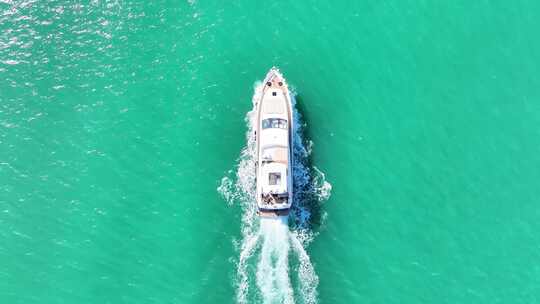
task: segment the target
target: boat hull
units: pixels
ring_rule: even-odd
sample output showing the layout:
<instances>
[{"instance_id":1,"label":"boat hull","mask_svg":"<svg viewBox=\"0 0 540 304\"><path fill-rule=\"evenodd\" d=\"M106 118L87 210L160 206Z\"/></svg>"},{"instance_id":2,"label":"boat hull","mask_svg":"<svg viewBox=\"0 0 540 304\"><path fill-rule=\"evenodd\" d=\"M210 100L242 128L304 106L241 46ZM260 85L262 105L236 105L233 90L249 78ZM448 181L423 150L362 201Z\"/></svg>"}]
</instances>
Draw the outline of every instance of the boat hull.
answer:
<instances>
[{"instance_id":1,"label":"boat hull","mask_svg":"<svg viewBox=\"0 0 540 304\"><path fill-rule=\"evenodd\" d=\"M293 201L293 177L292 173L293 167L293 114L290 93L285 79L276 68L272 68L265 77L261 97L257 103L256 112L256 131L257 155L256 168L257 186L256 192L258 212L260 216L287 216Z\"/></svg>"}]
</instances>

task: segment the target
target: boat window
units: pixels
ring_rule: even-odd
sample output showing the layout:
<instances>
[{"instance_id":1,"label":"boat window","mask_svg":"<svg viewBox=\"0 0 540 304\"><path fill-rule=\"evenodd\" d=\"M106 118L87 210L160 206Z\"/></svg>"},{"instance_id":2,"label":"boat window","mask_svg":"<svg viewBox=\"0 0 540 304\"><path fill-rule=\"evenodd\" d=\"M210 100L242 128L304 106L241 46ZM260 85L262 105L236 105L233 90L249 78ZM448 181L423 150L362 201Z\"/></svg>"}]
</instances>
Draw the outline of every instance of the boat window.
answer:
<instances>
[{"instance_id":1,"label":"boat window","mask_svg":"<svg viewBox=\"0 0 540 304\"><path fill-rule=\"evenodd\" d=\"M287 122L285 119L275 118L267 118L269 119L264 119L262 122L262 127L263 129L272 128L287 129Z\"/></svg>"},{"instance_id":2,"label":"boat window","mask_svg":"<svg viewBox=\"0 0 540 304\"><path fill-rule=\"evenodd\" d=\"M273 173L269 173L269 185L276 185L280 184L281 180L281 173L275 172L271 172Z\"/></svg>"}]
</instances>

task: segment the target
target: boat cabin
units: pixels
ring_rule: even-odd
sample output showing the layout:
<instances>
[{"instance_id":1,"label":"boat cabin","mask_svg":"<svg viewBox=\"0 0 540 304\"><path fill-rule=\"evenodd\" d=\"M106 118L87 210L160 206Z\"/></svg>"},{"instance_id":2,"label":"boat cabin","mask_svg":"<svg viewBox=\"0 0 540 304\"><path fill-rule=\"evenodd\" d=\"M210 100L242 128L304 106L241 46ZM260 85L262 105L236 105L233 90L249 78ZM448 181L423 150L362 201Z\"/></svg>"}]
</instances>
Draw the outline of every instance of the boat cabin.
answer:
<instances>
[{"instance_id":1,"label":"boat cabin","mask_svg":"<svg viewBox=\"0 0 540 304\"><path fill-rule=\"evenodd\" d=\"M260 177L262 201L263 203L272 204L280 204L287 202L288 196L288 180L287 182L288 170L287 166L288 158L288 152L286 147L280 146L272 146L270 147L265 147L262 156L263 164Z\"/></svg>"}]
</instances>

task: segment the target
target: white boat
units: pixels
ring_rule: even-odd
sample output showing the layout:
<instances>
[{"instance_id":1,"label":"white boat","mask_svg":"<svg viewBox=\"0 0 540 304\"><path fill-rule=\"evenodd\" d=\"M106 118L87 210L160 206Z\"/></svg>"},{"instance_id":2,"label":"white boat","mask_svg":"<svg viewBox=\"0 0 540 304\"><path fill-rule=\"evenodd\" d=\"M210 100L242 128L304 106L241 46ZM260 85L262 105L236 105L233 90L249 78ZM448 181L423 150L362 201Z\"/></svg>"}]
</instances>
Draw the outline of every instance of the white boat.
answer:
<instances>
[{"instance_id":1,"label":"white boat","mask_svg":"<svg viewBox=\"0 0 540 304\"><path fill-rule=\"evenodd\" d=\"M290 94L286 81L277 68L273 67L265 77L261 97L256 106L256 142L257 146L256 181L256 193L258 212L259 216L287 216L293 200L293 182L292 175L293 153L293 115Z\"/></svg>"}]
</instances>

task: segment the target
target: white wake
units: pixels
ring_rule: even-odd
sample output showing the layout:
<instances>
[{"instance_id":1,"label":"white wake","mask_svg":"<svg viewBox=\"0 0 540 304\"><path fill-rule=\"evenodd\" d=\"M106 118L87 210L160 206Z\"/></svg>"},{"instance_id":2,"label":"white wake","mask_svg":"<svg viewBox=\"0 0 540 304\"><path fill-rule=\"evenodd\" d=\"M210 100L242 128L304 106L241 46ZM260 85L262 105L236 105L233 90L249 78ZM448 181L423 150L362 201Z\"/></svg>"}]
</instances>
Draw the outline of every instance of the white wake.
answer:
<instances>
[{"instance_id":1,"label":"white wake","mask_svg":"<svg viewBox=\"0 0 540 304\"><path fill-rule=\"evenodd\" d=\"M255 113L254 109L246 114L247 131L246 136L246 147L241 151L236 170L230 170L226 176L222 178L218 191L230 205L240 204L242 211L242 239L236 243L239 252L235 282L237 302L242 304L256 302L269 303L317 303L317 294L318 278L305 248L315 236L311 229L314 212L320 221L324 219L319 208L321 203L330 197L331 187L322 172L309 164L312 143L305 140L302 135L304 125L295 106L294 110L294 162L293 166L294 180L294 194L293 207L288 217L268 218L259 218L256 214L255 189L255 148L254 127ZM262 91L261 83L255 83L253 105L259 99ZM294 105L296 104L294 94L290 94Z\"/></svg>"}]
</instances>

